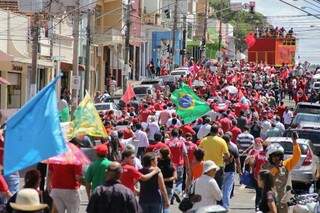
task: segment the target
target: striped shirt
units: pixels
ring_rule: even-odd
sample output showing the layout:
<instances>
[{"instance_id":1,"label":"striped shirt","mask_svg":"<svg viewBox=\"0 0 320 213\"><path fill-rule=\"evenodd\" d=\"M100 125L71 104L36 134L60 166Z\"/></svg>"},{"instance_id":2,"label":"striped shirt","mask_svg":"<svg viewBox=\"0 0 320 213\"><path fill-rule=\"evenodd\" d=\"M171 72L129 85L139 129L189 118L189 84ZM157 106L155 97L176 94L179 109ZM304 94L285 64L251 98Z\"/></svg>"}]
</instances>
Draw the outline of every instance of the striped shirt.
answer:
<instances>
[{"instance_id":1,"label":"striped shirt","mask_svg":"<svg viewBox=\"0 0 320 213\"><path fill-rule=\"evenodd\" d=\"M244 132L238 135L237 139L237 143L239 147L239 152L242 153L244 151L250 146L254 143L254 136L247 131Z\"/></svg>"}]
</instances>

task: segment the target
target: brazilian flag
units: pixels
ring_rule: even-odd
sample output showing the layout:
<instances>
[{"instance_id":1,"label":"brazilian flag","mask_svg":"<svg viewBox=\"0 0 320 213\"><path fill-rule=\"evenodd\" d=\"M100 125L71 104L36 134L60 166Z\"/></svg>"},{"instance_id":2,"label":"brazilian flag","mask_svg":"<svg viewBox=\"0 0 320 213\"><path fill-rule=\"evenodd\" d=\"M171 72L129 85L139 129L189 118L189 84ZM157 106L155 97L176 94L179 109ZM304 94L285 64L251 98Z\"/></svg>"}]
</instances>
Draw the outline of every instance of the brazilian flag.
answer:
<instances>
[{"instance_id":1,"label":"brazilian flag","mask_svg":"<svg viewBox=\"0 0 320 213\"><path fill-rule=\"evenodd\" d=\"M210 109L209 105L204 101L199 98L192 90L192 89L185 84L184 84L178 89L177 89L171 94L171 98L172 102L176 105L176 111L179 116L183 119L185 123L190 123L201 117L207 113Z\"/></svg>"}]
</instances>

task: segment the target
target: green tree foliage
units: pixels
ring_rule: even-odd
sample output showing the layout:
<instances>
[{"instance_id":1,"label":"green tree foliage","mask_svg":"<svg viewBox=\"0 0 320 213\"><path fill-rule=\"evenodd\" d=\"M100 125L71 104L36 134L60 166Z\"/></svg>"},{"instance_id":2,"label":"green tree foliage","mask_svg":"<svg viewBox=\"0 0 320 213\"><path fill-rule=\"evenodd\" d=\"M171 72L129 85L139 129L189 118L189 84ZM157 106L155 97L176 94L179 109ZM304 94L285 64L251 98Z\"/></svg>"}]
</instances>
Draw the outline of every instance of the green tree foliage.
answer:
<instances>
[{"instance_id":1,"label":"green tree foliage","mask_svg":"<svg viewBox=\"0 0 320 213\"><path fill-rule=\"evenodd\" d=\"M214 8L215 12L213 16L219 19L224 23L231 23L234 27L234 33L236 50L244 51L247 47L244 40L246 36L249 32L254 32L256 28L260 28L265 27L270 25L267 21L266 17L259 13L258 12L252 13L242 10L238 11L234 11L230 10L230 0L209 0L210 6Z\"/></svg>"}]
</instances>

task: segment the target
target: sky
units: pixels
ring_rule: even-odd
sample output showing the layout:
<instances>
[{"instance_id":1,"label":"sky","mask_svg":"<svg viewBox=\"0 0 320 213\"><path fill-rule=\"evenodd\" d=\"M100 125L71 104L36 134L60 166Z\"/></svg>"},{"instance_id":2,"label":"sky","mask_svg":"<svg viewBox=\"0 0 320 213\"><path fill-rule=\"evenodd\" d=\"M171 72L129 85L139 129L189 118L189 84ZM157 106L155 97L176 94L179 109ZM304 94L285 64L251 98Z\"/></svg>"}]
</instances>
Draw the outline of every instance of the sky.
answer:
<instances>
[{"instance_id":1,"label":"sky","mask_svg":"<svg viewBox=\"0 0 320 213\"><path fill-rule=\"evenodd\" d=\"M310 16L306 16L306 13L292 7L283 3L279 0L256 0L256 11L261 13L266 16L271 24L275 26L284 27L288 30L292 27L293 28L297 38L298 38L297 47L296 61L302 62L307 61L313 64L320 64L320 1L314 0L283 0L294 5L300 8L303 7L303 9L312 14L319 15L319 19ZM249 0L231 0L231 2L243 2L241 3L249 2Z\"/></svg>"}]
</instances>

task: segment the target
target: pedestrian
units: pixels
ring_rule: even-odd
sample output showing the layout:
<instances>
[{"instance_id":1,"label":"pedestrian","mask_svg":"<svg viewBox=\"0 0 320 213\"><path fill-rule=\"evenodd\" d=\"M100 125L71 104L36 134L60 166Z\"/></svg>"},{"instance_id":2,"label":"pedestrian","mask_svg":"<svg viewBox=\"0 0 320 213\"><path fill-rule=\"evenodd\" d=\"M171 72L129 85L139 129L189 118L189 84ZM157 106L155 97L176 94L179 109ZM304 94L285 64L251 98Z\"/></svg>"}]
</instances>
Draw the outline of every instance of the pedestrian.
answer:
<instances>
[{"instance_id":1,"label":"pedestrian","mask_svg":"<svg viewBox=\"0 0 320 213\"><path fill-rule=\"evenodd\" d=\"M169 201L165 185L163 176L161 172L160 172L155 175L149 180L144 182L140 182L140 186L139 203L142 208L143 213L162 213L162 209L169 209ZM155 154L149 152L144 155L142 160L143 168L139 171L143 174L147 174L154 170L157 166L157 159Z\"/></svg>"},{"instance_id":2,"label":"pedestrian","mask_svg":"<svg viewBox=\"0 0 320 213\"><path fill-rule=\"evenodd\" d=\"M160 150L160 157L158 161L158 166L160 169L163 175L164 180L168 196L168 198L170 201L173 195L173 190L174 182L176 181L177 177L177 172L171 160L170 151L168 148L163 148L161 149Z\"/></svg>"},{"instance_id":3,"label":"pedestrian","mask_svg":"<svg viewBox=\"0 0 320 213\"><path fill-rule=\"evenodd\" d=\"M149 143L151 144L147 147L146 152L153 152L157 154L158 156L160 152L160 151L162 148L166 148L169 149L168 145L162 142L162 135L159 133L155 133L154 136L154 141Z\"/></svg>"},{"instance_id":4,"label":"pedestrian","mask_svg":"<svg viewBox=\"0 0 320 213\"><path fill-rule=\"evenodd\" d=\"M292 121L293 115L293 114L292 110L287 107L286 107L284 112L283 115L283 120L285 128L288 129L290 126Z\"/></svg>"},{"instance_id":5,"label":"pedestrian","mask_svg":"<svg viewBox=\"0 0 320 213\"><path fill-rule=\"evenodd\" d=\"M139 191L135 186L138 181L147 181L155 175L160 171L158 168L155 168L147 174L143 174L136 169L135 164L135 160L134 162L135 156L133 150L127 149L122 154L122 168L123 170L120 179L121 183L127 187L131 190L137 195Z\"/></svg>"},{"instance_id":6,"label":"pedestrian","mask_svg":"<svg viewBox=\"0 0 320 213\"><path fill-rule=\"evenodd\" d=\"M215 176L217 172L220 168L213 161L209 160L208 160L204 162L203 173L199 178L194 181L193 185L190 190L195 192L196 195L200 195L202 199L198 202L194 203L192 210L196 210L202 207L214 205L216 205L218 200L219 202L222 198L222 193L215 179Z\"/></svg>"},{"instance_id":7,"label":"pedestrian","mask_svg":"<svg viewBox=\"0 0 320 213\"><path fill-rule=\"evenodd\" d=\"M262 168L270 171L273 176L275 185L276 195L276 200L281 200L284 195L285 195L286 191L286 187L288 183L289 172L292 171L299 161L301 156L301 152L300 147L297 141L298 135L295 131L292 136L293 152L292 156L285 160L284 159L284 148L280 144L276 143L269 145L267 149L267 155L268 161ZM277 206L278 213L288 213L288 208L287 204L281 203Z\"/></svg>"},{"instance_id":8,"label":"pedestrian","mask_svg":"<svg viewBox=\"0 0 320 213\"><path fill-rule=\"evenodd\" d=\"M48 185L48 189L51 190L50 195L52 198L56 209L59 213L63 213L67 210L67 213L78 213L80 206L80 193L79 191L82 174L82 165L78 165L68 164L64 165L56 164L49 164Z\"/></svg>"},{"instance_id":9,"label":"pedestrian","mask_svg":"<svg viewBox=\"0 0 320 213\"><path fill-rule=\"evenodd\" d=\"M12 194L9 189L8 185L3 176L0 173L0 191L1 195L0 193L1 202L0 204L5 204L10 197L12 196Z\"/></svg>"},{"instance_id":10,"label":"pedestrian","mask_svg":"<svg viewBox=\"0 0 320 213\"><path fill-rule=\"evenodd\" d=\"M136 147L138 148L137 153L137 157L141 159L144 154L146 149L149 145L149 141L146 132L145 133L142 129L142 125L139 123L135 125L136 129L136 131L134 133L134 140L137 141Z\"/></svg>"},{"instance_id":11,"label":"pedestrian","mask_svg":"<svg viewBox=\"0 0 320 213\"><path fill-rule=\"evenodd\" d=\"M215 175L215 178L217 182L220 189L222 188L223 182L224 163L224 159L229 157L228 147L224 139L219 136L218 135L219 127L215 124L211 126L210 135L201 140L200 146L198 147L203 149L205 153L204 160L210 160L214 162L220 168Z\"/></svg>"},{"instance_id":12,"label":"pedestrian","mask_svg":"<svg viewBox=\"0 0 320 213\"><path fill-rule=\"evenodd\" d=\"M95 150L97 155L97 159L91 163L85 173L86 189L88 199L90 199L90 196L97 186L102 185L105 181L105 172L108 167L111 163L112 162L108 160L106 156L108 153L108 149L107 145L103 144L101 144L97 146L96 145Z\"/></svg>"},{"instance_id":13,"label":"pedestrian","mask_svg":"<svg viewBox=\"0 0 320 213\"><path fill-rule=\"evenodd\" d=\"M238 149L236 145L231 142L231 135L226 133L222 138L225 140L228 146L228 150L230 154L229 158L225 159L224 177L222 190L223 194L223 206L228 210L230 206L230 201L235 179L236 172L240 173L241 175L241 168Z\"/></svg>"},{"instance_id":14,"label":"pedestrian","mask_svg":"<svg viewBox=\"0 0 320 213\"><path fill-rule=\"evenodd\" d=\"M250 127L246 126L242 129L245 130L240 134L238 135L237 139L237 143L239 150L240 155L241 155L240 159L241 163L241 168L243 168L244 162L246 158L246 152L249 151L250 147L254 144L254 139L253 135L249 133L249 128Z\"/></svg>"},{"instance_id":15,"label":"pedestrian","mask_svg":"<svg viewBox=\"0 0 320 213\"><path fill-rule=\"evenodd\" d=\"M102 185L98 186L90 198L86 211L89 213L104 213L108 212L113 213L137 213L141 212L138 204L133 192L122 184L121 184L119 180L123 171L120 163L116 162L112 162L109 166L106 172L106 182Z\"/></svg>"},{"instance_id":16,"label":"pedestrian","mask_svg":"<svg viewBox=\"0 0 320 213\"><path fill-rule=\"evenodd\" d=\"M43 213L43 210L47 208L48 206L47 204L41 203L40 204L39 194L35 189L29 188L24 188L24 189L19 190L16 196L15 202L11 202L9 203L11 207L14 211L16 213L30 212L31 213Z\"/></svg>"},{"instance_id":17,"label":"pedestrian","mask_svg":"<svg viewBox=\"0 0 320 213\"><path fill-rule=\"evenodd\" d=\"M270 171L266 170L261 170L258 177L258 184L259 186L262 190L262 198L259 207L260 212L265 213L277 213L276 198L275 192L273 191L275 186L273 177Z\"/></svg>"},{"instance_id":18,"label":"pedestrian","mask_svg":"<svg viewBox=\"0 0 320 213\"><path fill-rule=\"evenodd\" d=\"M189 162L188 161L188 156L187 149L185 143L185 139L181 137L180 137L178 129L173 129L171 132L171 138L165 141L166 144L169 148L172 155L172 162L174 165L176 169L177 173L176 187L175 191L181 193L182 191L183 177L184 171L184 167L185 165L188 169Z\"/></svg>"}]
</instances>

